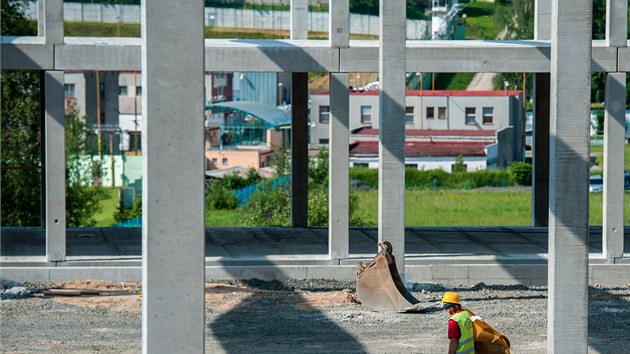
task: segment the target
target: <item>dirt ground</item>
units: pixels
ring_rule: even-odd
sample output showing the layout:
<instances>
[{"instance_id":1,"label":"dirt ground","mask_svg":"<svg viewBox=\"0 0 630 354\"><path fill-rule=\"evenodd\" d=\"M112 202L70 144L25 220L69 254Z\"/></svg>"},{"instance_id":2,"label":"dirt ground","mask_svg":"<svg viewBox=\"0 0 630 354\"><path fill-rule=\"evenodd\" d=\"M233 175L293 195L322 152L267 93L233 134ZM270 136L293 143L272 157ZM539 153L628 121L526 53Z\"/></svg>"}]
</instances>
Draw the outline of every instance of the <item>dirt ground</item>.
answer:
<instances>
[{"instance_id":1,"label":"dirt ground","mask_svg":"<svg viewBox=\"0 0 630 354\"><path fill-rule=\"evenodd\" d=\"M447 350L446 328L447 314L436 306L419 313L410 314L373 312L358 302L354 293L354 284L323 280L272 282L252 280L206 284L206 353L439 353ZM0 353L136 353L141 351L141 285L136 283L75 282L53 284L24 284L31 292L30 296L5 297L0 303ZM519 286L487 286L480 284L472 288L447 289L435 284L414 284L413 294L422 302L437 303L445 290L459 290L465 307L470 308L510 339L513 353L546 353L547 288L527 288ZM589 298L589 353L630 353L627 344L627 331L630 326L630 285L621 288L591 287ZM45 296L42 291L49 288L98 290L100 295L64 296Z\"/></svg>"}]
</instances>

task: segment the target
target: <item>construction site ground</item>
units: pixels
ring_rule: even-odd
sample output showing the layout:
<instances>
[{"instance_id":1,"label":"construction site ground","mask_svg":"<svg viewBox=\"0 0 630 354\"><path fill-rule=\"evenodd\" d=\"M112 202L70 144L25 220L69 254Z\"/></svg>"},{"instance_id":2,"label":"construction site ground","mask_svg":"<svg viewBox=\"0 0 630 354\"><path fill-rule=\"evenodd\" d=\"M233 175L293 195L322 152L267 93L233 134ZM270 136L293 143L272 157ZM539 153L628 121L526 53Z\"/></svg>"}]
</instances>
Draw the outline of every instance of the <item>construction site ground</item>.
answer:
<instances>
[{"instance_id":1,"label":"construction site ground","mask_svg":"<svg viewBox=\"0 0 630 354\"><path fill-rule=\"evenodd\" d=\"M487 286L480 284L471 288L446 289L437 284L413 284L413 295L428 306L422 313L375 313L357 301L353 283L328 280L292 280L283 282L245 281L226 281L206 284L205 331L205 353L438 353L447 351L446 326L448 315L436 305L445 290L455 290L460 292L464 306L469 308L510 339L513 353L547 353L547 289L518 286ZM141 309L141 285L137 283L75 281L55 284L23 284L29 291L23 296L5 296L0 303L0 353L137 353L141 351L142 314ZM630 353L627 344L627 331L630 326L630 284L616 288L597 286L591 287L589 293L588 335L589 353ZM44 295L43 290L51 288L98 290L98 295L64 296Z\"/></svg>"}]
</instances>

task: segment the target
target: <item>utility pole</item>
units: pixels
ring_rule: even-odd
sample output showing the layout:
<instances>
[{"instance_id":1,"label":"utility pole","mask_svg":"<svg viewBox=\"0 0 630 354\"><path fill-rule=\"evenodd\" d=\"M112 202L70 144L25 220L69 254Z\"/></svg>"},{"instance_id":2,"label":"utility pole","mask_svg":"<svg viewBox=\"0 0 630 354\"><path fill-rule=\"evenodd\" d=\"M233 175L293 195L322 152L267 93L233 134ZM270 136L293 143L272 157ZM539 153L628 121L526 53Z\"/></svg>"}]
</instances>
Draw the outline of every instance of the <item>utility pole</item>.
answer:
<instances>
[{"instance_id":1,"label":"utility pole","mask_svg":"<svg viewBox=\"0 0 630 354\"><path fill-rule=\"evenodd\" d=\"M96 109L97 131L97 144L99 159L100 157L102 161L102 151L101 149L102 145L101 126L100 97L101 92L100 91L100 81L99 72L98 69L95 73L96 83L96 99L97 105Z\"/></svg>"},{"instance_id":2,"label":"utility pole","mask_svg":"<svg viewBox=\"0 0 630 354\"><path fill-rule=\"evenodd\" d=\"M113 131L110 131L109 143L110 157L111 178L111 187L115 187L115 163L114 159L113 142Z\"/></svg>"}]
</instances>

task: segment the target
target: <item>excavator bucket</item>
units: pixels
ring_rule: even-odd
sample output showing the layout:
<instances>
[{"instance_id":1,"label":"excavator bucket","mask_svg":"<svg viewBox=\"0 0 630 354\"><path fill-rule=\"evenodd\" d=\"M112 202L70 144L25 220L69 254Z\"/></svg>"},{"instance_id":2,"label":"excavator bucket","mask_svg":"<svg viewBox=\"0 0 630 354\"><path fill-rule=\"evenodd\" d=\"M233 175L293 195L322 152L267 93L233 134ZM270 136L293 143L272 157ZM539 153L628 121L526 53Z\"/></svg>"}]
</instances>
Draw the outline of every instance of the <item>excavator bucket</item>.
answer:
<instances>
[{"instance_id":1,"label":"excavator bucket","mask_svg":"<svg viewBox=\"0 0 630 354\"><path fill-rule=\"evenodd\" d=\"M380 251L373 260L364 266L362 262L358 262L356 289L359 300L366 306L376 311L415 312L422 310L421 305L417 299L406 289L397 270L395 259L392 253L393 248L390 242L385 241L378 244Z\"/></svg>"}]
</instances>

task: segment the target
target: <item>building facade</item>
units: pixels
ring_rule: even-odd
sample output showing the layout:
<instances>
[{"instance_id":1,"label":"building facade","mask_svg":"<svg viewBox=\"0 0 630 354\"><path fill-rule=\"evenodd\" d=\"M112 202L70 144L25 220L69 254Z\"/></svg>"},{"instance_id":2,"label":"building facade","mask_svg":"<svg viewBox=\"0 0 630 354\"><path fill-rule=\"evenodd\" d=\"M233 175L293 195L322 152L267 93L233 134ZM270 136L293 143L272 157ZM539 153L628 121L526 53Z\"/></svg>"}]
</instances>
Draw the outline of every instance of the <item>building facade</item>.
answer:
<instances>
[{"instance_id":1,"label":"building facade","mask_svg":"<svg viewBox=\"0 0 630 354\"><path fill-rule=\"evenodd\" d=\"M513 128L514 155L513 160L521 159L523 152L522 138L524 129L524 112L522 91L443 91L407 90L406 94L405 113L405 129L410 130L432 130L473 131L499 131L509 127ZM351 91L349 97L349 128L352 132L362 128L379 129L379 90L369 91ZM310 145L312 149L328 146L329 141L330 99L328 91L311 94L310 121Z\"/></svg>"}]
</instances>

